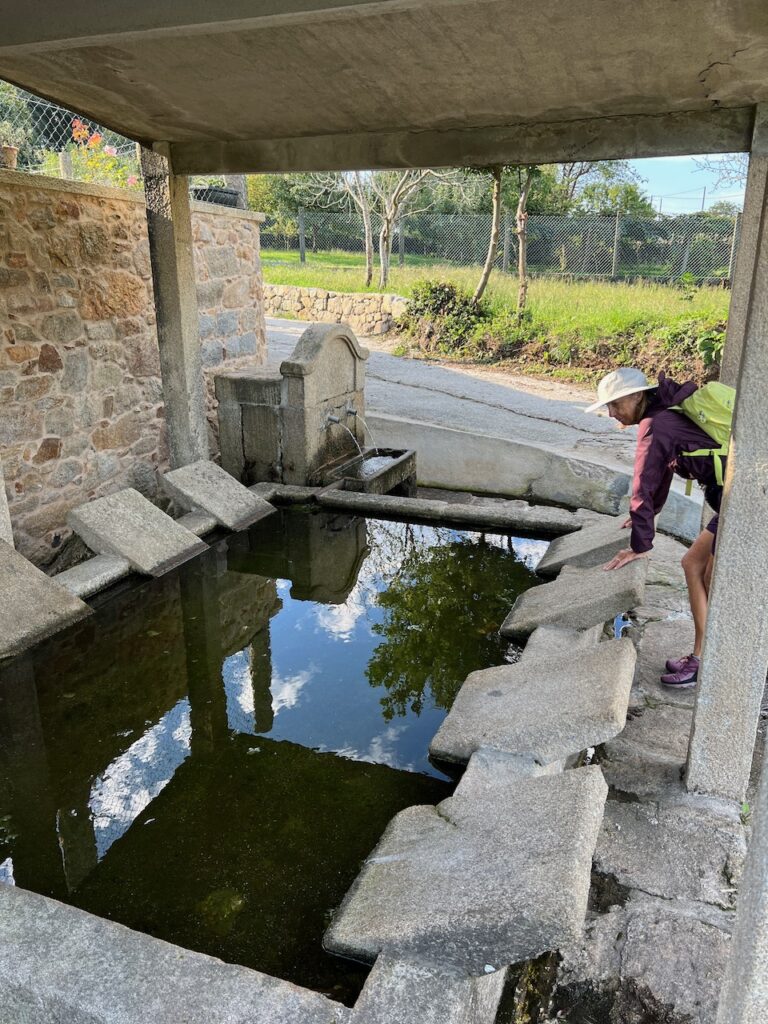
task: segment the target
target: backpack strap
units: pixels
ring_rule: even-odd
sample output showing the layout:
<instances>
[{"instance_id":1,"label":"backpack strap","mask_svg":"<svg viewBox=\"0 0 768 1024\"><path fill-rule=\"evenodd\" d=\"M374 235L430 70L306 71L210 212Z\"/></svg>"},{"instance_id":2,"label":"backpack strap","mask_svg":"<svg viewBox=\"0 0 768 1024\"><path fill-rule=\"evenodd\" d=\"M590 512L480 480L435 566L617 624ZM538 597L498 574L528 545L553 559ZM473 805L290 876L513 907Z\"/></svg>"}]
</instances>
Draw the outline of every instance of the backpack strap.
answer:
<instances>
[{"instance_id":1,"label":"backpack strap","mask_svg":"<svg viewBox=\"0 0 768 1024\"><path fill-rule=\"evenodd\" d=\"M719 448L706 448L688 452L680 452L678 456L688 456L692 457L705 456L712 456L714 464L716 481L719 486L723 487L724 478L722 461L728 454L728 446L723 446ZM685 493L690 493L687 489Z\"/></svg>"}]
</instances>

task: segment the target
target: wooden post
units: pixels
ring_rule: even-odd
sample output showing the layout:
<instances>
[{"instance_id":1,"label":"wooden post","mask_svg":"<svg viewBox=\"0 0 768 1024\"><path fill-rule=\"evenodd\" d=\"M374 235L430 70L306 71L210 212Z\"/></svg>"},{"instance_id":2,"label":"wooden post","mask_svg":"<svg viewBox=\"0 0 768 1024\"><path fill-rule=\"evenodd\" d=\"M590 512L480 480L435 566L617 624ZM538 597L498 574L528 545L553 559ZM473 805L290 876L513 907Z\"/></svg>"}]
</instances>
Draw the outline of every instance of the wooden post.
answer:
<instances>
[{"instance_id":1,"label":"wooden post","mask_svg":"<svg viewBox=\"0 0 768 1024\"><path fill-rule=\"evenodd\" d=\"M511 229L509 212L505 212L504 231L502 259L502 271L508 274L510 266Z\"/></svg>"},{"instance_id":2,"label":"wooden post","mask_svg":"<svg viewBox=\"0 0 768 1024\"><path fill-rule=\"evenodd\" d=\"M306 261L306 243L305 220L305 212L303 207L299 207L298 212L299 253L300 263L305 265Z\"/></svg>"},{"instance_id":3,"label":"wooden post","mask_svg":"<svg viewBox=\"0 0 768 1024\"><path fill-rule=\"evenodd\" d=\"M611 277L614 279L618 277L618 270L620 239L621 229L621 214L617 211L615 219L615 224L613 244L612 263Z\"/></svg>"},{"instance_id":4,"label":"wooden post","mask_svg":"<svg viewBox=\"0 0 768 1024\"><path fill-rule=\"evenodd\" d=\"M209 457L199 333L189 200L188 178L171 174L165 157L143 148L141 158L145 189L147 220L163 393L169 434L171 465L175 468Z\"/></svg>"}]
</instances>

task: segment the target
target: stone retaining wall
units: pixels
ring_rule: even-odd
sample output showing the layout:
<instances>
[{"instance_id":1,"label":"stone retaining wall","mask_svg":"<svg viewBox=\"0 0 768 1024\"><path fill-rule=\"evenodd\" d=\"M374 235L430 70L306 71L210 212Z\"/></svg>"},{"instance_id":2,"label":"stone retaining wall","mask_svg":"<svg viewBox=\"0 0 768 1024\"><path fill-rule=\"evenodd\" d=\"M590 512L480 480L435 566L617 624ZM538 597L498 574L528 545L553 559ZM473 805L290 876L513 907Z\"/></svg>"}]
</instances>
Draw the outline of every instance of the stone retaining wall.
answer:
<instances>
[{"instance_id":1,"label":"stone retaining wall","mask_svg":"<svg viewBox=\"0 0 768 1024\"><path fill-rule=\"evenodd\" d=\"M142 194L0 170L0 457L18 550L39 564L49 563L70 533L65 527L66 511L87 500L129 485L155 498L157 469L166 467L168 456L144 202ZM202 361L207 369L241 357L261 363L266 355L259 242L260 214L192 203ZM209 387L209 421L214 425L214 397Z\"/></svg>"},{"instance_id":2,"label":"stone retaining wall","mask_svg":"<svg viewBox=\"0 0 768 1024\"><path fill-rule=\"evenodd\" d=\"M394 322L404 311L407 300L400 296L380 293L342 293L313 288L265 284L264 289L265 314L289 316L296 319L317 322L347 323L358 335L367 336L386 333L394 326Z\"/></svg>"}]
</instances>

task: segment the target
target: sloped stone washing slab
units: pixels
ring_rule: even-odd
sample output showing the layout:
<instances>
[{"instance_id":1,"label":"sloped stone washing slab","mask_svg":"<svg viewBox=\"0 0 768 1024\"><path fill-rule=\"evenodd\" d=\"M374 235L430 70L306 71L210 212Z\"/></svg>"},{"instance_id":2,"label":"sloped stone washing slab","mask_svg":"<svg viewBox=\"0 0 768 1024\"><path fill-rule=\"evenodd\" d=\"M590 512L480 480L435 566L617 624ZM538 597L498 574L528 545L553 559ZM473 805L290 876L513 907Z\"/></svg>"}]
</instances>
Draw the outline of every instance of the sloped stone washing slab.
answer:
<instances>
[{"instance_id":1,"label":"sloped stone washing slab","mask_svg":"<svg viewBox=\"0 0 768 1024\"><path fill-rule=\"evenodd\" d=\"M128 488L78 507L69 513L67 519L69 525L96 554L121 556L129 561L133 569L146 575L159 576L208 549L207 545L194 534L164 513L136 490Z\"/></svg>"},{"instance_id":2,"label":"sloped stone washing slab","mask_svg":"<svg viewBox=\"0 0 768 1024\"><path fill-rule=\"evenodd\" d=\"M42 572L5 541L0 540L0 600L3 610L0 634L0 659L12 657L48 636L63 629L91 613L91 609L76 596Z\"/></svg>"},{"instance_id":3,"label":"sloped stone washing slab","mask_svg":"<svg viewBox=\"0 0 768 1024\"><path fill-rule=\"evenodd\" d=\"M377 959L363 990L353 1010L349 1024L495 1024L498 1010L508 971L504 969L476 978L464 972L432 964L402 961L382 954Z\"/></svg>"},{"instance_id":4,"label":"sloped stone washing slab","mask_svg":"<svg viewBox=\"0 0 768 1024\"><path fill-rule=\"evenodd\" d=\"M369 962L382 952L402 959L421 958L482 975L487 965L498 967L528 959L574 939L581 931L586 911L592 858L608 790L599 768L592 766L563 773L501 782L489 771L485 792L470 799L455 796L434 807L412 807L396 815L366 863L325 936L326 949Z\"/></svg>"},{"instance_id":5,"label":"sloped stone washing slab","mask_svg":"<svg viewBox=\"0 0 768 1024\"><path fill-rule=\"evenodd\" d=\"M627 517L622 515L607 522L602 522L593 526L587 526L576 532L559 537L552 541L537 567L537 573L544 576L556 576L566 564L581 568L590 568L605 564L621 549L629 547L631 530L622 528Z\"/></svg>"},{"instance_id":6,"label":"sloped stone washing slab","mask_svg":"<svg viewBox=\"0 0 768 1024\"><path fill-rule=\"evenodd\" d=\"M245 486L216 464L208 460L202 460L168 472L162 478L162 485L167 494L181 507L190 511L197 510L207 513L215 518L219 524L233 531L244 529L276 511L275 507Z\"/></svg>"},{"instance_id":7,"label":"sloped stone washing slab","mask_svg":"<svg viewBox=\"0 0 768 1024\"><path fill-rule=\"evenodd\" d=\"M621 568L607 571L600 567L588 569L572 569L565 571L555 581L532 588L521 594L501 627L502 635L515 639L525 638L541 625L557 625L568 628L585 629L614 618L618 614L636 607L642 603L648 566L646 558L634 560Z\"/></svg>"},{"instance_id":8,"label":"sloped stone washing slab","mask_svg":"<svg viewBox=\"0 0 768 1024\"><path fill-rule=\"evenodd\" d=\"M13 886L0 885L0 1020L41 1024L182 1024L345 1024L351 1011L321 995L255 971L193 952Z\"/></svg>"},{"instance_id":9,"label":"sloped stone washing slab","mask_svg":"<svg viewBox=\"0 0 768 1024\"><path fill-rule=\"evenodd\" d=\"M578 657L567 654L472 672L462 686L451 709L430 745L430 753L438 759L466 762L475 750L485 746L515 754L530 754L543 763L553 762L610 739L624 729L636 658L632 641L624 639L609 641L579 652Z\"/></svg>"}]
</instances>

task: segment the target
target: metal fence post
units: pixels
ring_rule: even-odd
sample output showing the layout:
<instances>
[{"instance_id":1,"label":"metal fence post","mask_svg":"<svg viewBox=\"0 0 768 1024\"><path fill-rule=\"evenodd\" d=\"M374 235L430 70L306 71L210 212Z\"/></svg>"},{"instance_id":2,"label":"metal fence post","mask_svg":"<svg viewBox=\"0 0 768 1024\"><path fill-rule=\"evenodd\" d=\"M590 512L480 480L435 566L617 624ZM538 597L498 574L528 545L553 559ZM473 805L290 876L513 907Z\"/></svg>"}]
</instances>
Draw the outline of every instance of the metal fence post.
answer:
<instances>
[{"instance_id":1,"label":"metal fence post","mask_svg":"<svg viewBox=\"0 0 768 1024\"><path fill-rule=\"evenodd\" d=\"M402 268L405 264L405 247L403 227L403 221L399 220L397 229L398 233L398 243L399 265Z\"/></svg>"},{"instance_id":2,"label":"metal fence post","mask_svg":"<svg viewBox=\"0 0 768 1024\"><path fill-rule=\"evenodd\" d=\"M615 224L613 244L612 263L611 276L614 280L618 275L619 256L621 223L621 213L617 211L615 219Z\"/></svg>"},{"instance_id":3,"label":"metal fence post","mask_svg":"<svg viewBox=\"0 0 768 1024\"><path fill-rule=\"evenodd\" d=\"M739 226L741 214L737 213L734 218L734 223L730 249L728 272L728 279L729 285L732 285L734 264L739 231Z\"/></svg>"},{"instance_id":4,"label":"metal fence post","mask_svg":"<svg viewBox=\"0 0 768 1024\"><path fill-rule=\"evenodd\" d=\"M508 274L510 263L510 251L511 235L510 216L508 211L505 212L504 231L502 258L502 271Z\"/></svg>"},{"instance_id":5,"label":"metal fence post","mask_svg":"<svg viewBox=\"0 0 768 1024\"><path fill-rule=\"evenodd\" d=\"M302 264L306 264L306 245L305 222L305 211L303 207L299 207L298 212L299 251L300 261Z\"/></svg>"}]
</instances>

